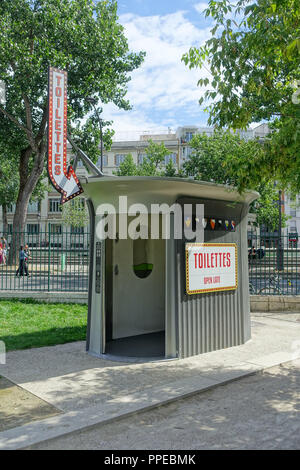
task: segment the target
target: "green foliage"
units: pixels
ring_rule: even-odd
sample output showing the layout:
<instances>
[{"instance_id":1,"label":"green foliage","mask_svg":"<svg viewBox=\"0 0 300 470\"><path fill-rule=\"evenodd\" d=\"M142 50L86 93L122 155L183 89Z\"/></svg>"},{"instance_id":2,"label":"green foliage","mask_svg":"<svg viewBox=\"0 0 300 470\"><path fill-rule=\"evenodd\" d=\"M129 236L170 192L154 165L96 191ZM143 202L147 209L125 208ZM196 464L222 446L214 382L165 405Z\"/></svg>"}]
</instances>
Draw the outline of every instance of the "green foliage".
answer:
<instances>
[{"instance_id":1,"label":"green foliage","mask_svg":"<svg viewBox=\"0 0 300 470\"><path fill-rule=\"evenodd\" d=\"M263 181L258 185L257 190L260 194L260 198L252 203L250 208L250 212L256 213L256 225L259 226L263 224L271 231L273 231L278 228L279 222L279 196L278 191L276 187L272 181ZM286 222L290 217L283 213L281 214L282 224L283 229L286 225Z\"/></svg>"},{"instance_id":2,"label":"green foliage","mask_svg":"<svg viewBox=\"0 0 300 470\"><path fill-rule=\"evenodd\" d=\"M84 124L79 121L78 120L73 128L72 127L71 133L74 140L78 145L88 156L96 164L101 155L100 149L101 141L101 132L97 116L94 114L86 120ZM105 129L106 126L110 126L112 123L109 121L102 121L103 129L102 133L103 139L103 150L109 150L111 146L112 142L112 138L114 134L113 130L109 128Z\"/></svg>"},{"instance_id":3,"label":"green foliage","mask_svg":"<svg viewBox=\"0 0 300 470\"><path fill-rule=\"evenodd\" d=\"M133 53L129 51L123 28L118 22L116 0L1 0L0 5L1 26L0 31L0 79L6 83L7 97L6 107L0 105L0 142L6 142L10 147L9 155L14 154L17 160L16 165L20 174L20 181L16 215L24 213L23 207L27 205L33 190L42 174L45 164L46 142L45 136L48 112L47 93L49 65L68 71L68 109L69 127L93 111L93 107L85 98L91 96L103 103L112 102L121 109L129 109L130 105L126 98L127 86L131 72L141 65L145 53ZM77 128L77 137L82 140L84 146L90 145L89 132L95 140L92 149L93 158L96 159L95 150L99 137L96 126L90 129L96 117L92 115L81 129ZM109 141L111 133L105 132L105 140Z\"/></svg>"},{"instance_id":4,"label":"green foliage","mask_svg":"<svg viewBox=\"0 0 300 470\"><path fill-rule=\"evenodd\" d=\"M25 140L21 131L19 130L14 130L9 124L8 120L0 113L0 205L8 205L15 202L17 197L19 184L18 163L18 154L25 144Z\"/></svg>"},{"instance_id":5,"label":"green foliage","mask_svg":"<svg viewBox=\"0 0 300 470\"><path fill-rule=\"evenodd\" d=\"M212 136L208 136L205 134L198 134L193 137L189 145L193 150L189 159L184 163L181 174L185 177L193 176L197 180L207 181L211 182L239 187L241 186L241 179L244 183L247 174L250 173L256 177L247 180L246 187L256 190L260 193L260 198L251 205L251 212L256 213L257 219L257 225L265 224L274 230L278 225L279 215L277 202L278 196L278 192L274 184L274 182L261 173L259 166L254 167L256 161L261 159L264 154L264 151L260 143L256 140L244 140L239 135L224 131L216 130ZM283 213L282 220L284 226L287 218Z\"/></svg>"},{"instance_id":6,"label":"green foliage","mask_svg":"<svg viewBox=\"0 0 300 470\"><path fill-rule=\"evenodd\" d=\"M141 164L136 165L134 162L131 154L128 154L125 159L120 165L116 173L115 174L119 176L172 176L177 172L172 162L170 162L164 167L165 157L172 152L166 148L164 143L156 143L151 139L149 139L148 144L145 150L145 157Z\"/></svg>"},{"instance_id":7,"label":"green foliage","mask_svg":"<svg viewBox=\"0 0 300 470\"><path fill-rule=\"evenodd\" d=\"M223 128L245 128L252 122L268 121L272 131L264 145L265 153L260 153L259 159L255 158L255 166L259 166L262 173L281 181L284 186L290 185L296 190L300 191L300 100L294 99L297 94L295 82L300 79L300 39L299 35L300 25L300 7L299 0L240 0L234 5L228 0L217 1L211 0L206 11L206 16L210 16L215 21L210 37L202 47L192 48L183 57L183 61L191 68L198 67L204 71L209 67L210 77L199 79L199 85L209 87L200 100L200 103L208 99L209 124ZM240 181L240 189L246 189L250 182L257 183L257 176L255 170L252 182L252 173L246 174L249 168L246 164L244 176Z\"/></svg>"},{"instance_id":8,"label":"green foliage","mask_svg":"<svg viewBox=\"0 0 300 470\"><path fill-rule=\"evenodd\" d=\"M5 153L1 154L0 150L0 206L4 205L8 205L15 202L17 194L18 186L19 182L18 175L15 168L12 164L11 160L7 159L7 154Z\"/></svg>"},{"instance_id":9,"label":"green foliage","mask_svg":"<svg viewBox=\"0 0 300 470\"><path fill-rule=\"evenodd\" d=\"M137 174L137 166L134 162L133 158L131 154L127 154L124 160L120 165L118 169L115 173L118 176L136 176Z\"/></svg>"},{"instance_id":10,"label":"green foliage","mask_svg":"<svg viewBox=\"0 0 300 470\"><path fill-rule=\"evenodd\" d=\"M89 215L83 198L75 198L68 204L63 205L62 210L62 220L65 225L69 225L76 228L84 227L88 225L89 221Z\"/></svg>"}]
</instances>

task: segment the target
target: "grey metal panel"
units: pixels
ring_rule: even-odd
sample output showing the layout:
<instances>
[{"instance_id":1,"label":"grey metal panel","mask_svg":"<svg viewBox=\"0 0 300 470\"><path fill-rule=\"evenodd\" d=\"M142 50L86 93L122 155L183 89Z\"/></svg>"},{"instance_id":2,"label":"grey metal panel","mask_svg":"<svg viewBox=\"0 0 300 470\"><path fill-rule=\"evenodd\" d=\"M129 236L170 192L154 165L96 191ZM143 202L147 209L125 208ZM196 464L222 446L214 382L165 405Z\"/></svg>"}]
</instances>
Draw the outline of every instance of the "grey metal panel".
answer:
<instances>
[{"instance_id":1,"label":"grey metal panel","mask_svg":"<svg viewBox=\"0 0 300 470\"><path fill-rule=\"evenodd\" d=\"M226 217L237 222L236 232L212 231L205 231L205 242L228 243L236 243L238 248L238 286L237 290L193 295L185 295L185 266L184 243L178 242L177 246L178 280L178 290L177 294L178 308L178 337L179 357L186 357L242 344L249 339L251 334L250 329L249 293L247 285L248 273L247 244L246 225L247 205L239 203L231 207L220 201L209 201L205 200L205 217ZM182 203L187 202L185 197Z\"/></svg>"},{"instance_id":2,"label":"grey metal panel","mask_svg":"<svg viewBox=\"0 0 300 470\"><path fill-rule=\"evenodd\" d=\"M91 200L88 198L87 203L89 213L90 231L90 235L89 258L89 271L88 304L87 330L86 337L86 350L88 351L90 347L90 332L91 326L92 304L92 299L93 279L92 275L93 271L94 259L94 255L95 221L95 213L94 206Z\"/></svg>"},{"instance_id":3,"label":"grey metal panel","mask_svg":"<svg viewBox=\"0 0 300 470\"><path fill-rule=\"evenodd\" d=\"M177 266L174 255L175 251L174 228L174 215L171 213L171 221L170 225L171 235L170 239L166 240L166 244L165 281L165 356L169 358L177 357L177 314L176 289Z\"/></svg>"},{"instance_id":4,"label":"grey metal panel","mask_svg":"<svg viewBox=\"0 0 300 470\"><path fill-rule=\"evenodd\" d=\"M98 239L97 230L94 230L94 243L91 248L94 261L93 265L93 269L90 273L91 281L91 289L89 293L90 310L89 339L88 351L93 354L97 355L102 354L105 350L105 240ZM101 291L99 294L96 290L95 273L96 275L96 245L98 241L102 244L101 251ZM100 219L100 216L95 216L95 228Z\"/></svg>"}]
</instances>

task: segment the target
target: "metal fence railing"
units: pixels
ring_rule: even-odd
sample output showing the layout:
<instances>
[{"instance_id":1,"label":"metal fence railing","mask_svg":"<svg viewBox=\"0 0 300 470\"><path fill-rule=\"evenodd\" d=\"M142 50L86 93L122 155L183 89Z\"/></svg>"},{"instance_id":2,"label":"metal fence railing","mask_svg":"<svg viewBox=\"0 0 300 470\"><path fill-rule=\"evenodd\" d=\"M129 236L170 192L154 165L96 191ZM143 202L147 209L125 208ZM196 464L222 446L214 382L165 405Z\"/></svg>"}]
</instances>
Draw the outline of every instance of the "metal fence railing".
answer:
<instances>
[{"instance_id":1,"label":"metal fence railing","mask_svg":"<svg viewBox=\"0 0 300 470\"><path fill-rule=\"evenodd\" d=\"M10 234L6 237L8 246L6 256L6 260L0 252L0 290L13 291L51 291L86 292L88 288L89 250L89 233L80 229L69 231L60 231L60 229L53 230L53 226L50 225L47 231L37 233L17 232ZM20 262L19 258L20 246L28 245L29 255L25 265L20 269Z\"/></svg>"},{"instance_id":2,"label":"metal fence railing","mask_svg":"<svg viewBox=\"0 0 300 470\"><path fill-rule=\"evenodd\" d=\"M300 247L297 234L284 234L280 237L275 234L257 235L254 233L248 233L249 286L250 294L267 295L300 295Z\"/></svg>"},{"instance_id":3,"label":"metal fence railing","mask_svg":"<svg viewBox=\"0 0 300 470\"><path fill-rule=\"evenodd\" d=\"M89 259L89 232L80 230L60 231L59 226L55 231L53 225L49 225L48 230L37 233L17 232L7 235L8 248L5 265L0 251L0 291L88 292ZM273 234L260 235L248 231L249 294L268 295L300 295L300 242L297 234L285 234L280 237ZM19 249L21 245L25 246L27 243L30 254L27 263L29 277L24 269L23 276L16 275L19 267ZM12 251L16 252L16 258L12 257Z\"/></svg>"}]
</instances>

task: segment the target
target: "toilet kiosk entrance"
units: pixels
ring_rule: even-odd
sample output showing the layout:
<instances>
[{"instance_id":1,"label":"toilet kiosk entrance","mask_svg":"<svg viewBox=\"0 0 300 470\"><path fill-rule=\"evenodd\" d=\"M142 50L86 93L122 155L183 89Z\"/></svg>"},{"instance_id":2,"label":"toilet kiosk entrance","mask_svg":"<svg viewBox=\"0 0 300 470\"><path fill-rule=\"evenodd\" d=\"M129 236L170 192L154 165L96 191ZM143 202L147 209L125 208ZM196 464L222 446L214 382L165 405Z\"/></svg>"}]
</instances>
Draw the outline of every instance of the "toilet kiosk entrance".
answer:
<instances>
[{"instance_id":1,"label":"toilet kiosk entrance","mask_svg":"<svg viewBox=\"0 0 300 470\"><path fill-rule=\"evenodd\" d=\"M247 235L247 217L249 205L258 195L249 191L242 196L224 186L175 178L133 177L92 177L82 184L87 195L91 221L89 300L87 336L87 351L94 355L128 359L140 359L183 358L211 351L230 347L245 343L251 338L248 280ZM175 202L182 207L182 227L194 228L200 222L203 226L203 244L185 237L184 229L181 239L176 237L175 213L170 213L169 238L151 238L152 226L151 210L155 204L167 204L171 207ZM123 238L120 223L123 214L119 211L119 196L127 197L129 206L141 203L147 210L147 224L138 228L144 233L148 230L149 238ZM116 221L114 226L115 238L104 237L99 225L103 224L103 213L99 209L104 202L115 208ZM136 217L126 214L128 233ZM203 218L197 217L196 206L201 204L204 209ZM185 216L184 207L187 203L192 209L188 217ZM163 227L163 215L160 215L160 227Z\"/></svg>"}]
</instances>

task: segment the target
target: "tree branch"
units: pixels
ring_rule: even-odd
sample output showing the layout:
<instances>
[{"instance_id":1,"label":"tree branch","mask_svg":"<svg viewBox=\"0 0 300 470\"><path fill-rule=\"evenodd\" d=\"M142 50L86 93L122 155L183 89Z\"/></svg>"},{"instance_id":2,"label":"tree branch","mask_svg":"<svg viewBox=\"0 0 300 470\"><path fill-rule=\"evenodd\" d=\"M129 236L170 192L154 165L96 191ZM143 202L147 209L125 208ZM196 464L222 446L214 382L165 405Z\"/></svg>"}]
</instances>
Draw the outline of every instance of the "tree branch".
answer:
<instances>
[{"instance_id":1,"label":"tree branch","mask_svg":"<svg viewBox=\"0 0 300 470\"><path fill-rule=\"evenodd\" d=\"M14 116L9 113L4 109L0 106L0 111L14 123L16 124L18 128L25 132L28 140L34 151L36 151L37 148L34 140L32 131L25 126L17 120Z\"/></svg>"},{"instance_id":2,"label":"tree branch","mask_svg":"<svg viewBox=\"0 0 300 470\"><path fill-rule=\"evenodd\" d=\"M28 97L25 95L23 95L22 94L25 107L26 115L27 128L32 132L32 118L30 104Z\"/></svg>"},{"instance_id":3,"label":"tree branch","mask_svg":"<svg viewBox=\"0 0 300 470\"><path fill-rule=\"evenodd\" d=\"M35 139L35 144L38 146L40 146L41 142L42 141L44 136L48 118L48 104L45 104L43 108L43 114L39 130Z\"/></svg>"},{"instance_id":4,"label":"tree branch","mask_svg":"<svg viewBox=\"0 0 300 470\"><path fill-rule=\"evenodd\" d=\"M13 116L5 110L0 106L0 111L13 122L22 130L26 132L26 134L31 132L28 128L21 123Z\"/></svg>"}]
</instances>

